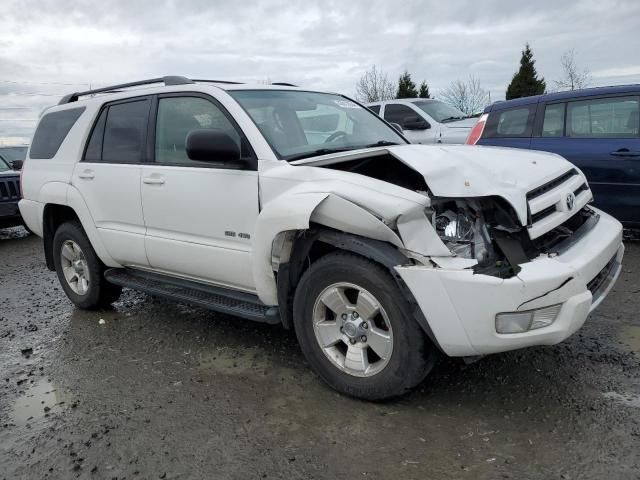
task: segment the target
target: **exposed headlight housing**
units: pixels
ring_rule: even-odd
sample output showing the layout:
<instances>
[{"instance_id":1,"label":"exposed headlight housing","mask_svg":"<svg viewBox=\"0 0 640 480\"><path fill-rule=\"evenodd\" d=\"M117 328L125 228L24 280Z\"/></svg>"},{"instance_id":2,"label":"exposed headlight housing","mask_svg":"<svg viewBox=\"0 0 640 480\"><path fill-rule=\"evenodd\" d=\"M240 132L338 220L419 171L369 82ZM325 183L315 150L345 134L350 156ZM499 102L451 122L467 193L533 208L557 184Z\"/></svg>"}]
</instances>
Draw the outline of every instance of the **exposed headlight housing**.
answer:
<instances>
[{"instance_id":1,"label":"exposed headlight housing","mask_svg":"<svg viewBox=\"0 0 640 480\"><path fill-rule=\"evenodd\" d=\"M461 200L458 204L458 208L445 210L434 215L434 226L439 236L451 251L456 255L464 258L475 259L482 261L488 254L487 248L490 243L487 230L482 217L474 212L466 205Z\"/></svg>"},{"instance_id":2,"label":"exposed headlight housing","mask_svg":"<svg viewBox=\"0 0 640 480\"><path fill-rule=\"evenodd\" d=\"M562 304L554 305L537 309L518 312L506 312L497 314L495 318L495 327L497 333L504 334L523 333L532 330L546 327L552 324L556 319L561 310Z\"/></svg>"}]
</instances>

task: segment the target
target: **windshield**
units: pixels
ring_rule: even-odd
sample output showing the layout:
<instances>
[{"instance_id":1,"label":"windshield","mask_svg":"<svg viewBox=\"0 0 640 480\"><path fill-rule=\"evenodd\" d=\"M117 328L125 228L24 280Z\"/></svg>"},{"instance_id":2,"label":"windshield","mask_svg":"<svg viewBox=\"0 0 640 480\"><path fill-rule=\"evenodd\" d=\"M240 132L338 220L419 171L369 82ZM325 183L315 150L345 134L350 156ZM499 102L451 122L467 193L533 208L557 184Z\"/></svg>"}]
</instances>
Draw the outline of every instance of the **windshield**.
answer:
<instances>
[{"instance_id":1,"label":"windshield","mask_svg":"<svg viewBox=\"0 0 640 480\"><path fill-rule=\"evenodd\" d=\"M4 159L1 156L0 159L0 172L3 172L11 170L11 169Z\"/></svg>"},{"instance_id":2,"label":"windshield","mask_svg":"<svg viewBox=\"0 0 640 480\"><path fill-rule=\"evenodd\" d=\"M449 121L453 121L466 118L465 114L456 108L438 100L431 100L429 101L424 101L414 102L414 105L421 109L439 123L445 123Z\"/></svg>"},{"instance_id":3,"label":"windshield","mask_svg":"<svg viewBox=\"0 0 640 480\"><path fill-rule=\"evenodd\" d=\"M330 153L368 147L401 144L407 143L397 132L369 110L341 95L299 91L267 90L237 90L229 92L247 112L280 159L293 160Z\"/></svg>"},{"instance_id":4,"label":"windshield","mask_svg":"<svg viewBox=\"0 0 640 480\"><path fill-rule=\"evenodd\" d=\"M26 156L27 150L27 146L13 146L11 147L0 147L0 155L8 162L19 160L24 160Z\"/></svg>"}]
</instances>

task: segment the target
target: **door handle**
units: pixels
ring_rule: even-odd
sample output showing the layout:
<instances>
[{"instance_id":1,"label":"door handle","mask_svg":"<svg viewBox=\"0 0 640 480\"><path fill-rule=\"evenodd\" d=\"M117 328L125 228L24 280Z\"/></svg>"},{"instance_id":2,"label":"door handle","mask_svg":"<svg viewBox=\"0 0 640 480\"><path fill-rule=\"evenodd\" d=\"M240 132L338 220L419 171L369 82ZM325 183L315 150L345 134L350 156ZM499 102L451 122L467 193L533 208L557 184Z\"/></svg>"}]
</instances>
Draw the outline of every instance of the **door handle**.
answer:
<instances>
[{"instance_id":1,"label":"door handle","mask_svg":"<svg viewBox=\"0 0 640 480\"><path fill-rule=\"evenodd\" d=\"M143 183L153 185L161 185L165 183L165 179L162 177L156 177L152 176L150 177L143 177Z\"/></svg>"},{"instance_id":2,"label":"door handle","mask_svg":"<svg viewBox=\"0 0 640 480\"><path fill-rule=\"evenodd\" d=\"M640 155L640 151L632 151L626 148L621 148L621 149L614 151L610 153L612 156L625 157L639 157Z\"/></svg>"},{"instance_id":3,"label":"door handle","mask_svg":"<svg viewBox=\"0 0 640 480\"><path fill-rule=\"evenodd\" d=\"M85 171L79 173L78 176L78 178L87 180L91 180L95 178L94 172L90 170L83 170Z\"/></svg>"}]
</instances>

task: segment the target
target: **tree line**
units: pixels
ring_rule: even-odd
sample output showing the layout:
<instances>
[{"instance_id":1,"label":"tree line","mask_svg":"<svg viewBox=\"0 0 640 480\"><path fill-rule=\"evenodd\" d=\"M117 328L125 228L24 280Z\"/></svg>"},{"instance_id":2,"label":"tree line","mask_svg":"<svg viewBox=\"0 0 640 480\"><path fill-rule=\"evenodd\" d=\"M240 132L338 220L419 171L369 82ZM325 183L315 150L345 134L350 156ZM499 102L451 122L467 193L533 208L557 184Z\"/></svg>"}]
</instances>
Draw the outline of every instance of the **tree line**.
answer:
<instances>
[{"instance_id":1,"label":"tree line","mask_svg":"<svg viewBox=\"0 0 640 480\"><path fill-rule=\"evenodd\" d=\"M365 103L404 98L432 98L426 80L422 81L418 87L407 70L402 73L396 82L392 81L388 75L374 65L368 71L363 74L356 84L356 98ZM455 80L440 92L439 98L445 102L457 108L467 115L479 114L491 101L489 92L482 87L478 78L470 75L467 80ZM527 43L522 51L519 68L514 74L505 92L506 100L541 94L547 92L547 85L545 79L538 74L530 45ZM576 63L574 50L570 50L561 55L562 77L554 82L556 90L573 90L587 87L592 80L588 69L580 69Z\"/></svg>"}]
</instances>

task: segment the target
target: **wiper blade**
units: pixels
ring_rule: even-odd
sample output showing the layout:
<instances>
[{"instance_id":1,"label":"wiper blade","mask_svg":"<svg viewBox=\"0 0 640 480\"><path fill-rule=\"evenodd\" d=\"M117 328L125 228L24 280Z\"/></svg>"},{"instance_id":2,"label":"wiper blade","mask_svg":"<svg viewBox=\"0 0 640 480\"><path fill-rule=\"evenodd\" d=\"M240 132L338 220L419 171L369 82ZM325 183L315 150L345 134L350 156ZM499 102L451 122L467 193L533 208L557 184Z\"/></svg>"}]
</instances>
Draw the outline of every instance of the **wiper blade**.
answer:
<instances>
[{"instance_id":1,"label":"wiper blade","mask_svg":"<svg viewBox=\"0 0 640 480\"><path fill-rule=\"evenodd\" d=\"M390 141L384 141L384 140L372 144L366 145L361 148L371 148L384 146L388 146L399 145L399 143Z\"/></svg>"},{"instance_id":2,"label":"wiper blade","mask_svg":"<svg viewBox=\"0 0 640 480\"><path fill-rule=\"evenodd\" d=\"M453 117L448 117L441 120L440 123L443 123L455 120L462 120L466 118L467 117L455 116L451 116Z\"/></svg>"},{"instance_id":3,"label":"wiper blade","mask_svg":"<svg viewBox=\"0 0 640 480\"><path fill-rule=\"evenodd\" d=\"M316 150L295 155L287 158L288 161L293 161L307 158L322 155L347 151L355 149L353 147L343 147L339 148L321 148Z\"/></svg>"}]
</instances>

